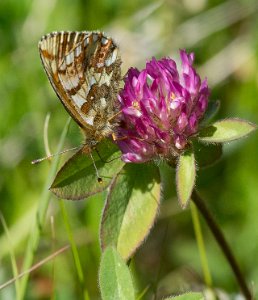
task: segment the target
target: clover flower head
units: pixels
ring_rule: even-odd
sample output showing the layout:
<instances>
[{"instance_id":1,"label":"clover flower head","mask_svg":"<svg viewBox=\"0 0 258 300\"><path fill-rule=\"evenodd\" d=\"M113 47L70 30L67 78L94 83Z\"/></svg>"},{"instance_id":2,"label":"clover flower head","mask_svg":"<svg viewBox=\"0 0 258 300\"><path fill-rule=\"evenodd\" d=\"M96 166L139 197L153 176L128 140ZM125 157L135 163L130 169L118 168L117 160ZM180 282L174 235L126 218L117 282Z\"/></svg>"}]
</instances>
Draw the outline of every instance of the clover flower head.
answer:
<instances>
[{"instance_id":1,"label":"clover flower head","mask_svg":"<svg viewBox=\"0 0 258 300\"><path fill-rule=\"evenodd\" d=\"M200 77L192 66L194 59L194 53L187 54L185 50L181 50L180 53L182 64L181 72L179 72L175 61L169 58L164 58L160 60L153 59L146 63L146 68L141 71L135 68L130 68L125 79L125 84L123 89L118 96L121 106L122 114L121 125L118 130L118 134L120 137L117 142L123 154L122 159L126 162L142 163L160 157L168 159L181 153L187 146L190 137L197 133L198 129L198 124L203 117L207 107L209 92L207 80L201 81Z\"/></svg>"}]
</instances>

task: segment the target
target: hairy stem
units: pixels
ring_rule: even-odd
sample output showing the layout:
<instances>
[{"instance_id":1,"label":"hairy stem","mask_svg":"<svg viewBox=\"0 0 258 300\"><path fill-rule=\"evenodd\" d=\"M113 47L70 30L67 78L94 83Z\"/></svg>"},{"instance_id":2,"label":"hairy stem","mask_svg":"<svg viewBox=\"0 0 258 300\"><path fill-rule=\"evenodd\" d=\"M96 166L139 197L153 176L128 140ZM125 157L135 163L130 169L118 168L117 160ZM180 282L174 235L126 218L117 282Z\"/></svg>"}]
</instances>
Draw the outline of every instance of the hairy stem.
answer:
<instances>
[{"instance_id":1,"label":"hairy stem","mask_svg":"<svg viewBox=\"0 0 258 300\"><path fill-rule=\"evenodd\" d=\"M240 287L246 299L249 300L253 299L252 295L250 291L242 273L230 247L225 238L223 233L217 224L215 220L211 214L205 203L195 189L193 191L191 200L193 201L204 218L206 222L214 236L218 244L225 256L228 262L231 267L233 272Z\"/></svg>"}]
</instances>

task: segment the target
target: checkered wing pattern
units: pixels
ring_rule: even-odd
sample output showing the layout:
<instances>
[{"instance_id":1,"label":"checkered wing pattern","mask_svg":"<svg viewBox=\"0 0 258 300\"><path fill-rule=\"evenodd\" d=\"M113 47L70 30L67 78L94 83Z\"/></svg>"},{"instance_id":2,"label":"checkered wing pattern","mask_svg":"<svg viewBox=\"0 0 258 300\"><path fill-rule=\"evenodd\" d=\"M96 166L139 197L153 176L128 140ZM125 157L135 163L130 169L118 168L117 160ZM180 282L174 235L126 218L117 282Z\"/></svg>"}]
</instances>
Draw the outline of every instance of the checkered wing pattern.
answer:
<instances>
[{"instance_id":1,"label":"checkered wing pattern","mask_svg":"<svg viewBox=\"0 0 258 300\"><path fill-rule=\"evenodd\" d=\"M121 79L121 62L117 47L111 38L107 37L102 32L88 32L53 32L42 37L39 43L39 51L42 62L48 77L57 95L68 112L84 131L89 142L93 144L112 133L114 125L111 120L118 110L117 96Z\"/></svg>"}]
</instances>

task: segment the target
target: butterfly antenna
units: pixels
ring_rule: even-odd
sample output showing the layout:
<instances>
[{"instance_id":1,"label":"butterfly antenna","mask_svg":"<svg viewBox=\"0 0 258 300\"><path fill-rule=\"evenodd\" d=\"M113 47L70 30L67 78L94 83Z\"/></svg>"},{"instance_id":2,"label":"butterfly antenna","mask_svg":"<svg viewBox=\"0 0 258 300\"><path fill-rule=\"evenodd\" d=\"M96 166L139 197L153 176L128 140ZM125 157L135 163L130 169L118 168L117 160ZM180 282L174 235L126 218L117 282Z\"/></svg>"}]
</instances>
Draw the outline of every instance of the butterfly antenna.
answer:
<instances>
[{"instance_id":1,"label":"butterfly antenna","mask_svg":"<svg viewBox=\"0 0 258 300\"><path fill-rule=\"evenodd\" d=\"M93 153L89 153L90 156L93 163L94 168L97 176L97 179L99 183L103 183L103 180L100 176L97 168L93 157L92 154Z\"/></svg>"},{"instance_id":2,"label":"butterfly antenna","mask_svg":"<svg viewBox=\"0 0 258 300\"><path fill-rule=\"evenodd\" d=\"M41 158L31 161L31 164L37 164L43 161L51 158L55 156L63 154L67 152L76 150L80 148L81 147L75 147L73 148L67 149L58 153L57 153L50 155L49 155L45 157Z\"/></svg>"}]
</instances>

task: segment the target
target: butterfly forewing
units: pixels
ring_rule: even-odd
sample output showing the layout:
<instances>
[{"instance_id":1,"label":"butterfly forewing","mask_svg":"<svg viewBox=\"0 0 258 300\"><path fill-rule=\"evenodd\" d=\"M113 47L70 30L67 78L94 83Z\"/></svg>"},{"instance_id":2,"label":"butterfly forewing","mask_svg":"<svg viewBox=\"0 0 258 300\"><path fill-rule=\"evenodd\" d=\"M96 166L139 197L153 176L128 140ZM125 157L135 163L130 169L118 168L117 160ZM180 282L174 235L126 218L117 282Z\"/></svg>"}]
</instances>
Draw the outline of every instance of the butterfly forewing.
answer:
<instances>
[{"instance_id":1,"label":"butterfly forewing","mask_svg":"<svg viewBox=\"0 0 258 300\"><path fill-rule=\"evenodd\" d=\"M99 32L88 32L56 32L43 36L39 43L39 49L42 62L49 79L53 87L61 101L67 110L74 119L84 130L86 134L86 144L93 144L100 140L111 133L113 125L109 122L118 110L117 95L119 88L121 77L121 61L118 53L118 49L112 39L105 36Z\"/></svg>"}]
</instances>

